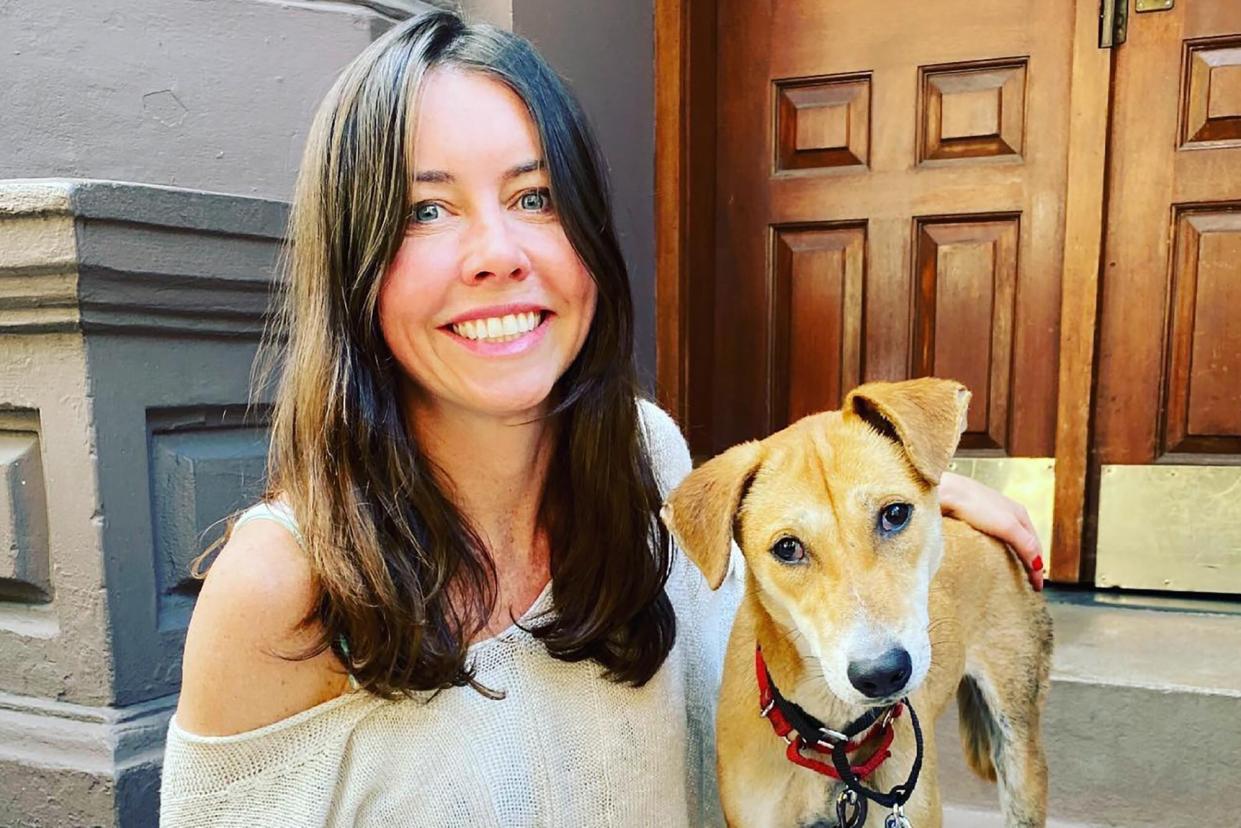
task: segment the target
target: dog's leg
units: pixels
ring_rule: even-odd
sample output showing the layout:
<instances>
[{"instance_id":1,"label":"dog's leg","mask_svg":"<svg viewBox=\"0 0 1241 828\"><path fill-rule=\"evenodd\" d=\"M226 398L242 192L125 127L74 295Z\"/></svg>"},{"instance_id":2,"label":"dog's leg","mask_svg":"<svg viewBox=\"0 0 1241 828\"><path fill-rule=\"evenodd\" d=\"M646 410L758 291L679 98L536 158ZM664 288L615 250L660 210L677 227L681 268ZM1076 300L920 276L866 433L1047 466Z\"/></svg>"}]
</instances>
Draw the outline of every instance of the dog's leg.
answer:
<instances>
[{"instance_id":1,"label":"dog's leg","mask_svg":"<svg viewBox=\"0 0 1241 828\"><path fill-rule=\"evenodd\" d=\"M1041 712L1049 684L1050 626L1048 622L1046 639L1037 635L1014 660L1011 649L1006 658L1009 670L988 670L986 664L963 679L958 698L961 708L962 737L971 766L983 775L988 775L983 751L988 752L998 783L1001 807L1007 828L1041 828L1046 822L1047 772L1041 736Z\"/></svg>"},{"instance_id":2,"label":"dog's leg","mask_svg":"<svg viewBox=\"0 0 1241 828\"><path fill-rule=\"evenodd\" d=\"M1042 828L1046 820L1046 788L1047 772L1041 737L1040 717L1036 707L1000 715L998 723L999 743L993 746L993 758L996 768L1001 807L1007 828Z\"/></svg>"}]
</instances>

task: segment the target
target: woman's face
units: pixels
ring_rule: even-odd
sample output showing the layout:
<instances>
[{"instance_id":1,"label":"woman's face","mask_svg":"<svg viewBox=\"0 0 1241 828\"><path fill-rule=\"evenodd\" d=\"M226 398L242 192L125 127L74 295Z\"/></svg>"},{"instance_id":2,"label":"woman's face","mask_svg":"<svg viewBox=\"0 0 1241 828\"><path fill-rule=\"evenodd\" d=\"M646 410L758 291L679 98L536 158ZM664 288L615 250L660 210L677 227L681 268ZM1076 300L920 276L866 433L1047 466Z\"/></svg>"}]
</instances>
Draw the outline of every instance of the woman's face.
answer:
<instances>
[{"instance_id":1,"label":"woman's face","mask_svg":"<svg viewBox=\"0 0 1241 828\"><path fill-rule=\"evenodd\" d=\"M521 99L506 86L480 73L442 68L426 76L416 120L410 216L403 241L383 278L379 296L379 321L384 339L414 388L416 403L507 418L541 413L553 387L582 348L595 312L596 286L566 236L550 201L549 182L537 129Z\"/></svg>"}]
</instances>

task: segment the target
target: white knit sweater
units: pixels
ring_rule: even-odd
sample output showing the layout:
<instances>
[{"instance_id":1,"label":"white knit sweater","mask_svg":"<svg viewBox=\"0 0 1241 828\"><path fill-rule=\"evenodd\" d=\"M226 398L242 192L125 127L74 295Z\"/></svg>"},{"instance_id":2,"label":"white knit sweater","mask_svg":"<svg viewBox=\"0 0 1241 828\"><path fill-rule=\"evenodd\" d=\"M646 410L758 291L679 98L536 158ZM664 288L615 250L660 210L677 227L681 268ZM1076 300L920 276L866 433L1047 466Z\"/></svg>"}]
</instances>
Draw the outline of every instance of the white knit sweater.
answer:
<instances>
[{"instance_id":1,"label":"white knit sweater","mask_svg":"<svg viewBox=\"0 0 1241 828\"><path fill-rule=\"evenodd\" d=\"M723 650L741 590L739 570L732 573L720 591L711 594L698 570L679 551L666 589L677 612L677 641L664 665L646 686L637 689L606 680L593 662L565 663L549 656L542 644L516 626L469 649L481 683L506 692L503 700L491 701L470 688L457 688L390 702L356 690L269 726L232 736L208 737L185 732L173 717L169 730L163 769L161 825L166 826L491 826L668 826L721 824L714 777L714 710ZM641 415L660 488L665 494L691 470L687 445L673 421L655 405L642 402ZM522 618L528 620L550 606L548 588ZM248 518L286 519L268 509L257 509Z\"/></svg>"}]
</instances>

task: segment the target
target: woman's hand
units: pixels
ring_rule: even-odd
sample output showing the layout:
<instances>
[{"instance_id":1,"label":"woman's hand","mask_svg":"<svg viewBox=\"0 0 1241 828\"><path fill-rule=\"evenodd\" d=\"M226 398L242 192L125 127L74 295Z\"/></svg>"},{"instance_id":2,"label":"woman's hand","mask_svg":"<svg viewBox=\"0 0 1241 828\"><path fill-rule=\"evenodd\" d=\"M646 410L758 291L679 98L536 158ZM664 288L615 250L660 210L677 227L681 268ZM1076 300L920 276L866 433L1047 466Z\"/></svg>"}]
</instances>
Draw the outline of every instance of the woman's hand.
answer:
<instances>
[{"instance_id":1,"label":"woman's hand","mask_svg":"<svg viewBox=\"0 0 1241 828\"><path fill-rule=\"evenodd\" d=\"M1036 591L1042 589L1044 578L1041 544L1034 530L1027 511L1021 504L970 478L946 471L942 476L939 491L942 513L960 519L981 531L995 537L1013 549L1029 571L1030 582Z\"/></svg>"}]
</instances>

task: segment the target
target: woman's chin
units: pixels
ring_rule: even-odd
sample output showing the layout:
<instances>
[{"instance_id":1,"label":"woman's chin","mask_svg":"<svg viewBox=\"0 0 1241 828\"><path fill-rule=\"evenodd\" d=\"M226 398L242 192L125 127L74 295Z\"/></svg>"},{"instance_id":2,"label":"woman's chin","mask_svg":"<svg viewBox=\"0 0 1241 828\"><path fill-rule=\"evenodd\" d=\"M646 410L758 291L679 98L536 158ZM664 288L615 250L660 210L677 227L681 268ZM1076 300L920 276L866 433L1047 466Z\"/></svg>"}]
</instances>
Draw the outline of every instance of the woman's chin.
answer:
<instances>
[{"instance_id":1,"label":"woman's chin","mask_svg":"<svg viewBox=\"0 0 1241 828\"><path fill-rule=\"evenodd\" d=\"M545 386L509 388L491 388L482 393L476 394L469 407L480 413L484 413L500 418L514 418L523 419L543 414L548 406L553 385L549 384Z\"/></svg>"}]
</instances>

